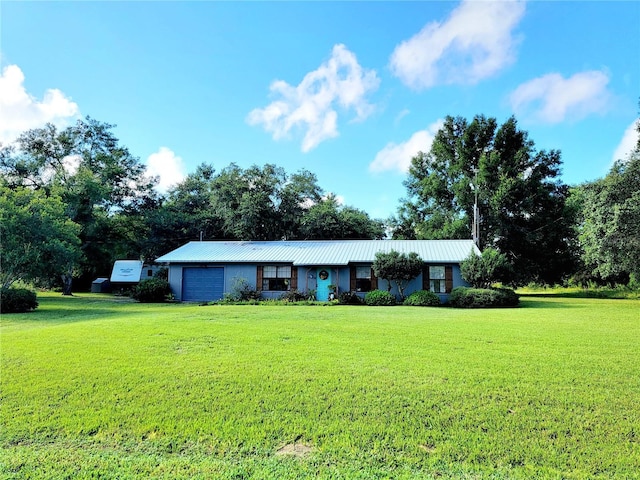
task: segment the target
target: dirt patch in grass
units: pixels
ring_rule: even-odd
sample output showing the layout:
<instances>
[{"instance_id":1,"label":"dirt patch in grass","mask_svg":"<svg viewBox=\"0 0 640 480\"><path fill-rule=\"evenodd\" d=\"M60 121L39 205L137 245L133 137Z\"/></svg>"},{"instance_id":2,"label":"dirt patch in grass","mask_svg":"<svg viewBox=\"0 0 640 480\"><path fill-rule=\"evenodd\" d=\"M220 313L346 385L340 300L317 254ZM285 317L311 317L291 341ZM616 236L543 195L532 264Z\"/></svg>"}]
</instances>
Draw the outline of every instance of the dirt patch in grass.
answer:
<instances>
[{"instance_id":1,"label":"dirt patch in grass","mask_svg":"<svg viewBox=\"0 0 640 480\"><path fill-rule=\"evenodd\" d=\"M291 456L299 458L302 458L306 457L314 451L314 450L311 446L300 443L291 443L283 446L276 451L276 455L281 456Z\"/></svg>"}]
</instances>

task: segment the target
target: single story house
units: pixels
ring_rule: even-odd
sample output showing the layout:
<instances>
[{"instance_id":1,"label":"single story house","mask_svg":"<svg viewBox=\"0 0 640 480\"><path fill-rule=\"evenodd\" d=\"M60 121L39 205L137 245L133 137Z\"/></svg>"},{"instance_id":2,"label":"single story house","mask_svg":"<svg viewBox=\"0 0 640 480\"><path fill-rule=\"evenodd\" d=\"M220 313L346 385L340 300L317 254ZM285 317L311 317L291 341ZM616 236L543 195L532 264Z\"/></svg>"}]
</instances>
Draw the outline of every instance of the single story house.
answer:
<instances>
[{"instance_id":1,"label":"single story house","mask_svg":"<svg viewBox=\"0 0 640 480\"><path fill-rule=\"evenodd\" d=\"M244 279L251 288L260 291L263 298L277 298L287 291L315 292L317 300L325 301L345 291L355 292L362 297L370 290L387 289L387 281L375 277L372 266L376 253L394 250L403 253L416 252L424 262L422 273L409 284L405 291L406 295L421 289L430 290L439 295L442 301L446 301L452 288L466 284L460 276L460 263L472 253L481 255L473 240L311 240L307 241L196 241L190 242L156 259L156 263L167 264L169 282L175 298L182 301L210 301L222 299L225 293L231 292L238 279ZM394 286L391 293L398 294Z\"/></svg>"}]
</instances>

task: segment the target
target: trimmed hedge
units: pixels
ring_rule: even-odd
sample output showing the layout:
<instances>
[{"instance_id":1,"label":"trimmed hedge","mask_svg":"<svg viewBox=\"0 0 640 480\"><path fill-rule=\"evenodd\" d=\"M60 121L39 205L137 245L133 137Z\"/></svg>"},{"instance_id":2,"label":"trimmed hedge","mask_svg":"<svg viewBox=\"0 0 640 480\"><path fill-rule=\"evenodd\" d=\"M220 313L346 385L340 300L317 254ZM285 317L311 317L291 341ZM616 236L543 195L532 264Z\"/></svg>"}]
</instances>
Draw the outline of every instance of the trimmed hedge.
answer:
<instances>
[{"instance_id":1,"label":"trimmed hedge","mask_svg":"<svg viewBox=\"0 0 640 480\"><path fill-rule=\"evenodd\" d=\"M153 277L155 278L145 279L139 282L133 289L131 296L136 300L142 303L161 303L167 300L167 296L171 294L171 290L168 282L160 278Z\"/></svg>"},{"instance_id":2,"label":"trimmed hedge","mask_svg":"<svg viewBox=\"0 0 640 480\"><path fill-rule=\"evenodd\" d=\"M38 305L36 293L34 291L24 288L2 288L0 291L0 313L25 313L36 309Z\"/></svg>"},{"instance_id":3,"label":"trimmed hedge","mask_svg":"<svg viewBox=\"0 0 640 480\"><path fill-rule=\"evenodd\" d=\"M366 293L365 297L365 301L366 305L373 306L392 306L396 304L396 299L394 295L387 291L383 290L373 290Z\"/></svg>"},{"instance_id":4,"label":"trimmed hedge","mask_svg":"<svg viewBox=\"0 0 640 480\"><path fill-rule=\"evenodd\" d=\"M499 288L483 289L477 288L457 287L452 290L449 299L449 304L454 307L459 308L484 308L507 307L514 307L519 305L519 297L512 289Z\"/></svg>"},{"instance_id":5,"label":"trimmed hedge","mask_svg":"<svg viewBox=\"0 0 640 480\"><path fill-rule=\"evenodd\" d=\"M430 291L426 290L420 290L412 293L404 300L403 304L409 306L440 306L440 301L439 296Z\"/></svg>"}]
</instances>

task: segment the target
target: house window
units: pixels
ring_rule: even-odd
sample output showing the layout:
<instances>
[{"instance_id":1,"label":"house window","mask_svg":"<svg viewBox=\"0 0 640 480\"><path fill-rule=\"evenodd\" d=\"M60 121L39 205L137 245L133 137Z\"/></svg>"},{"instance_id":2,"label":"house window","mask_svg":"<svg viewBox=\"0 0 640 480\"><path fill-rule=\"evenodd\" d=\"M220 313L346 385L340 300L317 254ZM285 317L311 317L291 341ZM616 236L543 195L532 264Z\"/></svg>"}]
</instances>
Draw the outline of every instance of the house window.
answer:
<instances>
[{"instance_id":1,"label":"house window","mask_svg":"<svg viewBox=\"0 0 640 480\"><path fill-rule=\"evenodd\" d=\"M371 277L371 268L368 266L356 266L356 270L355 274L356 278L355 285L357 292L367 292L371 291L371 284L372 286Z\"/></svg>"},{"instance_id":2,"label":"house window","mask_svg":"<svg viewBox=\"0 0 640 480\"><path fill-rule=\"evenodd\" d=\"M286 291L290 289L291 281L291 266L263 266L262 285L262 290L271 291Z\"/></svg>"},{"instance_id":3,"label":"house window","mask_svg":"<svg viewBox=\"0 0 640 480\"><path fill-rule=\"evenodd\" d=\"M446 293L446 287L445 266L429 266L429 288L432 292L437 293Z\"/></svg>"}]
</instances>

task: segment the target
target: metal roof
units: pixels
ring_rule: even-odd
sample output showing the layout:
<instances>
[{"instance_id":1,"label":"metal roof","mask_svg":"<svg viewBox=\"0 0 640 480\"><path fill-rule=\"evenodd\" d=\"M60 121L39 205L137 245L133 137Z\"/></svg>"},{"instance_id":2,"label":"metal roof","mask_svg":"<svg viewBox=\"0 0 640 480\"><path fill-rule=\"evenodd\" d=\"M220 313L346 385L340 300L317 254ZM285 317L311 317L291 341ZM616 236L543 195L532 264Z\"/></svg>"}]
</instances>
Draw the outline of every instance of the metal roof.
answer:
<instances>
[{"instance_id":1,"label":"metal roof","mask_svg":"<svg viewBox=\"0 0 640 480\"><path fill-rule=\"evenodd\" d=\"M140 281L143 266L143 262L138 260L116 260L114 264L110 279L111 282L132 282L136 283Z\"/></svg>"},{"instance_id":2,"label":"metal roof","mask_svg":"<svg viewBox=\"0 0 640 480\"><path fill-rule=\"evenodd\" d=\"M415 252L426 262L459 263L472 253L481 254L472 240L320 240L305 241L196 241L190 242L156 259L160 263L291 263L295 265L346 265L350 263L370 263L374 261L376 253L394 250L403 253Z\"/></svg>"}]
</instances>

